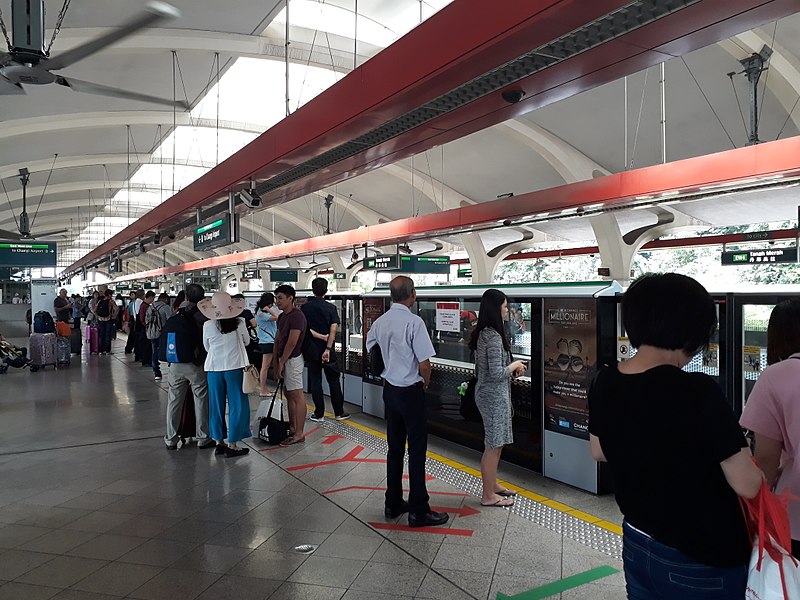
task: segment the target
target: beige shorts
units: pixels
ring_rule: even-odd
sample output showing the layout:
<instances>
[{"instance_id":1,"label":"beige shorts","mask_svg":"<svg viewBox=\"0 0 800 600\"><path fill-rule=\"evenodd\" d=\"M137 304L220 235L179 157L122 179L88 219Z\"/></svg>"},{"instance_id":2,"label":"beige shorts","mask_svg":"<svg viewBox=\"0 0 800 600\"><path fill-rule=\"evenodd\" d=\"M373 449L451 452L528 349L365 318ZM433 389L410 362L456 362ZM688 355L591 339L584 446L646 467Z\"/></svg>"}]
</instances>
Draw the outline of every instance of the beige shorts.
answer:
<instances>
[{"instance_id":1,"label":"beige shorts","mask_svg":"<svg viewBox=\"0 0 800 600\"><path fill-rule=\"evenodd\" d=\"M303 356L301 356L290 358L287 362L284 369L284 387L285 391L303 390L303 374L305 363Z\"/></svg>"}]
</instances>

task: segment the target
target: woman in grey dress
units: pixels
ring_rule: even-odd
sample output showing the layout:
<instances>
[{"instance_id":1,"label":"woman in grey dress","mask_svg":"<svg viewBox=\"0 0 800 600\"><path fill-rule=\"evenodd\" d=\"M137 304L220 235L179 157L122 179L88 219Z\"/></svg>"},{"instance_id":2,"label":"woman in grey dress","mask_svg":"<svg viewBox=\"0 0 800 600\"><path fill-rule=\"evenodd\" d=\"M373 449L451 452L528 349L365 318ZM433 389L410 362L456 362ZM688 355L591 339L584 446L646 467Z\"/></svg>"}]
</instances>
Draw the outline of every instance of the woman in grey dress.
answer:
<instances>
[{"instance_id":1,"label":"woman in grey dress","mask_svg":"<svg viewBox=\"0 0 800 600\"><path fill-rule=\"evenodd\" d=\"M513 492L499 485L497 481L497 470L503 446L513 442L512 425L512 409L510 397L510 380L525 373L527 366L523 360L513 361L504 323L508 317L508 301L504 293L496 289L488 289L482 296L477 323L470 340L470 347L475 353L475 374L477 381L475 392L475 400L482 417L485 431L485 447L481 462L481 471L483 487L481 505L502 507L514 505Z\"/></svg>"}]
</instances>

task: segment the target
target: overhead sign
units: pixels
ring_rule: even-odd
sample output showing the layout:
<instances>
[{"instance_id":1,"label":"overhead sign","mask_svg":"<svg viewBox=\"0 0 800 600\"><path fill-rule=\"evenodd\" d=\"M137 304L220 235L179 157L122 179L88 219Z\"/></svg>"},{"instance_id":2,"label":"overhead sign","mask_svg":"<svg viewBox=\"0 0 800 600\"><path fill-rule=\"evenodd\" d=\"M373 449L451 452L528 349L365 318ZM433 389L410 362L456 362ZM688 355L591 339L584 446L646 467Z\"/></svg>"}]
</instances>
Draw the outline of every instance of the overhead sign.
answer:
<instances>
[{"instance_id":1,"label":"overhead sign","mask_svg":"<svg viewBox=\"0 0 800 600\"><path fill-rule=\"evenodd\" d=\"M298 270L282 269L270 269L270 280L273 282L285 282L283 283L297 282L299 273L298 274Z\"/></svg>"},{"instance_id":2,"label":"overhead sign","mask_svg":"<svg viewBox=\"0 0 800 600\"><path fill-rule=\"evenodd\" d=\"M732 251L721 252L721 265L743 265L773 263L793 263L797 262L797 248L791 248L764 249L754 250Z\"/></svg>"},{"instance_id":3,"label":"overhead sign","mask_svg":"<svg viewBox=\"0 0 800 600\"><path fill-rule=\"evenodd\" d=\"M363 258L363 269L368 270L393 270L398 268L397 254L392 255L380 255L372 257Z\"/></svg>"},{"instance_id":4,"label":"overhead sign","mask_svg":"<svg viewBox=\"0 0 800 600\"><path fill-rule=\"evenodd\" d=\"M457 277L460 278L471 278L472 276L472 269L470 268L462 268L457 270Z\"/></svg>"},{"instance_id":5,"label":"overhead sign","mask_svg":"<svg viewBox=\"0 0 800 600\"><path fill-rule=\"evenodd\" d=\"M114 260L110 260L109 265L109 273L122 273L122 259L116 259Z\"/></svg>"},{"instance_id":6,"label":"overhead sign","mask_svg":"<svg viewBox=\"0 0 800 600\"><path fill-rule=\"evenodd\" d=\"M248 280L259 279L261 278L259 269L242 269L242 275L241 280Z\"/></svg>"},{"instance_id":7,"label":"overhead sign","mask_svg":"<svg viewBox=\"0 0 800 600\"><path fill-rule=\"evenodd\" d=\"M196 229L193 236L194 250L199 251L215 249L236 242L235 229L232 224L231 214L225 213L219 218Z\"/></svg>"},{"instance_id":8,"label":"overhead sign","mask_svg":"<svg viewBox=\"0 0 800 600\"><path fill-rule=\"evenodd\" d=\"M159 284L156 282L145 282L143 285L143 289L150 290L155 290L160 288Z\"/></svg>"},{"instance_id":9,"label":"overhead sign","mask_svg":"<svg viewBox=\"0 0 800 600\"><path fill-rule=\"evenodd\" d=\"M334 280L346 280L347 274L345 273L334 272Z\"/></svg>"},{"instance_id":10,"label":"overhead sign","mask_svg":"<svg viewBox=\"0 0 800 600\"><path fill-rule=\"evenodd\" d=\"M423 274L450 274L450 257L442 256L402 256L399 269L401 272Z\"/></svg>"},{"instance_id":11,"label":"overhead sign","mask_svg":"<svg viewBox=\"0 0 800 600\"><path fill-rule=\"evenodd\" d=\"M131 288L131 286L126 284L119 284L117 285L116 286L115 291L119 292L124 291L129 291Z\"/></svg>"},{"instance_id":12,"label":"overhead sign","mask_svg":"<svg viewBox=\"0 0 800 600\"><path fill-rule=\"evenodd\" d=\"M0 242L0 266L13 267L55 267L57 264L57 257L56 250L58 245L54 242L24 242L10 241L8 242Z\"/></svg>"}]
</instances>

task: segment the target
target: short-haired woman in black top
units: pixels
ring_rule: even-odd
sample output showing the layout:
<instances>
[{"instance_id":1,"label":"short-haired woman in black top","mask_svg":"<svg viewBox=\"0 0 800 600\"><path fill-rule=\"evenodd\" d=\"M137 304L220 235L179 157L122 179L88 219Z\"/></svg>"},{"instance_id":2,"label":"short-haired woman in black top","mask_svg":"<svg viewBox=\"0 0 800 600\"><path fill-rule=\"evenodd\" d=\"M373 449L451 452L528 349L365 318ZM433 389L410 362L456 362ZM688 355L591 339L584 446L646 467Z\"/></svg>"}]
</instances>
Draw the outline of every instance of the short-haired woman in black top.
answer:
<instances>
[{"instance_id":1,"label":"short-haired woman in black top","mask_svg":"<svg viewBox=\"0 0 800 600\"><path fill-rule=\"evenodd\" d=\"M702 373L691 373L681 370L700 350L707 346L718 321L713 301L701 284L686 276L670 273L643 276L630 286L622 301L623 323L636 354L628 361L602 369L589 392L591 450L594 458L611 465L617 502L624 517L623 558L628 598L638 600L707 598L741 600L745 592L750 541L737 495L750 498L757 494L763 475L753 462L745 439L728 402L713 379Z\"/></svg>"}]
</instances>

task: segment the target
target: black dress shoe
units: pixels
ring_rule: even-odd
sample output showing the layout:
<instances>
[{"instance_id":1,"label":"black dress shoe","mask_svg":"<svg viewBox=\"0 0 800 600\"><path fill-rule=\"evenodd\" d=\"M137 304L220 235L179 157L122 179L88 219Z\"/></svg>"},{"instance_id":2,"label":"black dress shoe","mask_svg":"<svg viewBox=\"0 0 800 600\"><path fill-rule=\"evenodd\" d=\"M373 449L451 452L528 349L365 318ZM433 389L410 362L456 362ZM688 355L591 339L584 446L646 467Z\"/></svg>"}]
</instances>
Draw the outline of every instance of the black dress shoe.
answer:
<instances>
[{"instance_id":1,"label":"black dress shoe","mask_svg":"<svg viewBox=\"0 0 800 600\"><path fill-rule=\"evenodd\" d=\"M408 518L408 525L411 527L421 527L442 525L448 522L449 518L449 513L431 511L430 512L418 514L409 513Z\"/></svg>"},{"instance_id":2,"label":"black dress shoe","mask_svg":"<svg viewBox=\"0 0 800 600\"><path fill-rule=\"evenodd\" d=\"M394 519L409 511L409 505L407 501L403 501L396 509L385 505L384 514L385 518L390 519Z\"/></svg>"}]
</instances>

